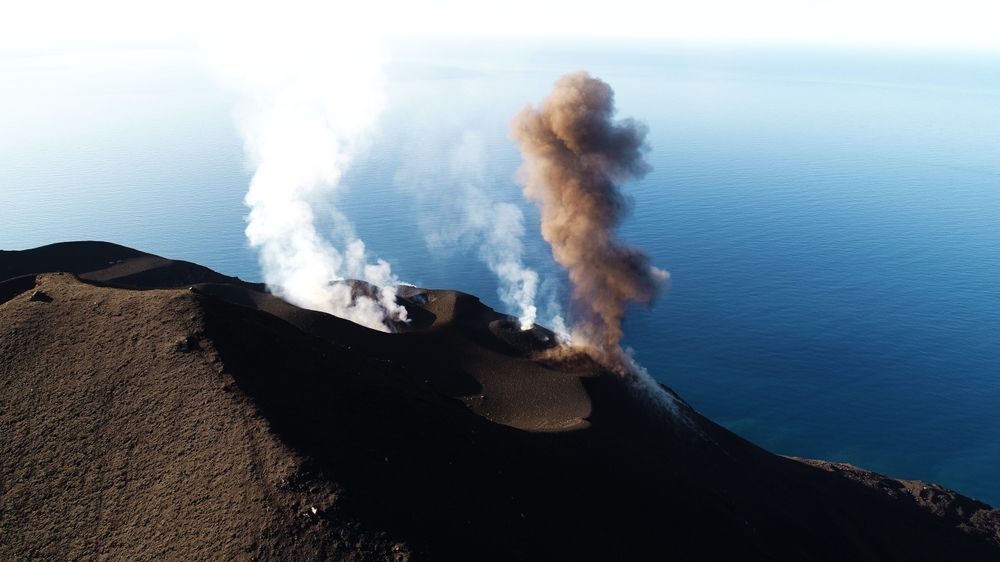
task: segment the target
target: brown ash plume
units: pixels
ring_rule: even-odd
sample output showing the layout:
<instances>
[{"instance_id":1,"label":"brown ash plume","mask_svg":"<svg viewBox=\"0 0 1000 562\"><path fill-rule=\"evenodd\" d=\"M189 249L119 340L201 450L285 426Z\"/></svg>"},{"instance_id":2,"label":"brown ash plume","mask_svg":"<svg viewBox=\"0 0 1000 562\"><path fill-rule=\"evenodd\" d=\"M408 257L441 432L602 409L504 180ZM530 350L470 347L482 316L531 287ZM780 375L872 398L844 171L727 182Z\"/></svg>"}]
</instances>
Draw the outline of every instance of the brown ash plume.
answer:
<instances>
[{"instance_id":1,"label":"brown ash plume","mask_svg":"<svg viewBox=\"0 0 1000 562\"><path fill-rule=\"evenodd\" d=\"M614 232L628 211L628 203L617 187L621 182L642 177L649 169L644 159L646 126L631 119L615 120L614 92L608 84L582 71L564 75L556 83L553 91L538 107L526 106L512 122L512 136L519 146L524 162L519 174L525 196L540 207L542 236L552 247L554 258L567 269L572 284L575 316L573 324L573 342L595 348L602 355L620 357L619 343L622 337L622 322L628 302L651 304L668 276L666 272L651 266L645 253L618 240Z\"/></svg>"}]
</instances>

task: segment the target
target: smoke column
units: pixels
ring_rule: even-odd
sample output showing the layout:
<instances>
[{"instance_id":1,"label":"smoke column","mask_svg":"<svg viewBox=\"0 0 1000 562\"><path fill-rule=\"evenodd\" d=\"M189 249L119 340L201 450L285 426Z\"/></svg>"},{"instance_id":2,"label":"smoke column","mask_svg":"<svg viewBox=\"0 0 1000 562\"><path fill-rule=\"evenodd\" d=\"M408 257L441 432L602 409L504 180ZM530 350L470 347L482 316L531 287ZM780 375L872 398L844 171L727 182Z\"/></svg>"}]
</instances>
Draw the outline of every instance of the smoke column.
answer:
<instances>
[{"instance_id":1,"label":"smoke column","mask_svg":"<svg viewBox=\"0 0 1000 562\"><path fill-rule=\"evenodd\" d=\"M537 109L529 105L516 116L512 124L512 136L519 146L524 162L519 174L525 196L540 207L542 236L551 246L555 260L566 268L573 286L574 317L572 332L573 342L597 349L600 354L621 357L622 322L627 303L634 302L650 305L668 276L667 272L651 266L645 253L616 239L615 230L627 212L627 204L617 186L621 182L642 177L649 169L644 159L646 127L631 119L615 120L614 93L609 85L583 71L564 75L555 84L554 90Z\"/></svg>"},{"instance_id":2,"label":"smoke column","mask_svg":"<svg viewBox=\"0 0 1000 562\"><path fill-rule=\"evenodd\" d=\"M525 231L523 213L517 205L497 200L494 196L485 139L479 131L441 131L447 126L433 120L414 129L409 139L400 143L404 148L403 164L395 175L394 184L416 199L418 221L429 250L433 252L475 251L477 256L498 278L497 294L508 312L517 316L522 329L530 329L538 318L538 309L535 303L540 286L538 273L525 265L523 237Z\"/></svg>"},{"instance_id":3,"label":"smoke column","mask_svg":"<svg viewBox=\"0 0 1000 562\"><path fill-rule=\"evenodd\" d=\"M493 201L481 186L485 181L483 140L481 136L473 133L465 133L461 144L454 149L451 156L452 175L464 181L462 230L479 241L479 257L497 277L499 282L498 295L504 304L517 311L520 327L524 330L531 329L537 317L535 302L539 282L538 273L523 265L523 212L513 204Z\"/></svg>"},{"instance_id":4,"label":"smoke column","mask_svg":"<svg viewBox=\"0 0 1000 562\"><path fill-rule=\"evenodd\" d=\"M523 245L521 240L524 230L522 213L516 206L508 203L495 203L490 206L472 206L478 193L470 193L468 201L470 208L466 218L473 228L479 229L484 239L479 251L479 257L496 274L499 281L498 294L504 304L517 311L520 326L523 331L529 329L534 325L537 315L537 309L534 303L538 287L538 273L524 266L522 261Z\"/></svg>"},{"instance_id":5,"label":"smoke column","mask_svg":"<svg viewBox=\"0 0 1000 562\"><path fill-rule=\"evenodd\" d=\"M527 330L533 326L537 317L537 308L534 304L539 280L537 272L525 267L522 261L523 247L521 239L524 229L522 211L513 204L489 201L481 190L470 188L465 193L465 213L462 224L472 236L481 237L479 257L497 277L499 282L498 295L503 303L510 309L516 310L521 330Z\"/></svg>"},{"instance_id":6,"label":"smoke column","mask_svg":"<svg viewBox=\"0 0 1000 562\"><path fill-rule=\"evenodd\" d=\"M406 321L406 311L396 303L394 286L397 281L385 260L369 261L364 242L357 237L348 219L331 206L344 172L364 147L385 102L385 50L366 22L378 20L365 13L338 8L332 12L321 3L287 2L277 5L236 8L228 14L224 35L209 37L207 44L210 60L241 96L236 118L254 172L245 201L250 210L246 232L250 245L258 250L264 278L271 291L296 305L334 314L371 328L388 331L388 321ZM345 283L336 283L346 278L359 279L375 285L379 289L362 293ZM323 235L317 225L320 219L333 224L329 238Z\"/></svg>"}]
</instances>

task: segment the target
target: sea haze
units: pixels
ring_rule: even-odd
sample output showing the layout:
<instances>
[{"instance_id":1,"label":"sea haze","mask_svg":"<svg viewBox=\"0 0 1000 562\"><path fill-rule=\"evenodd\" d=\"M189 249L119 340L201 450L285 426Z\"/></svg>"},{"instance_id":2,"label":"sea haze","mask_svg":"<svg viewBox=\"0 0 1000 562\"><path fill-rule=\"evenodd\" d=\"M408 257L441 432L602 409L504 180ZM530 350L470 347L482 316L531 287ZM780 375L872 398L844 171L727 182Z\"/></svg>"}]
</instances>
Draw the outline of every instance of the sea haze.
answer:
<instances>
[{"instance_id":1,"label":"sea haze","mask_svg":"<svg viewBox=\"0 0 1000 562\"><path fill-rule=\"evenodd\" d=\"M472 185L494 202L513 202L524 209L526 261L546 278L541 305L553 299L565 306L566 282L537 233L538 213L523 202L514 175L520 159L506 131L511 117L526 103L541 100L561 73L583 68L608 81L616 90L620 112L649 124L651 174L626 188L635 208L620 233L673 275L668 290L651 310L633 309L626 323L626 339L640 362L706 415L776 453L848 462L900 477L935 481L998 506L1000 500L1000 368L1000 292L996 277L1000 256L1000 54L782 49L550 44L419 46L399 44L389 71L389 104L367 150L352 167L336 200L372 253L390 261L400 278L419 285L462 289L499 308L495 279L477 257L474 237L460 235L462 196ZM231 117L235 99L215 81L193 50L148 48L129 51L30 52L0 57L0 247L15 250L68 239L106 239L249 278L261 277L254 255L243 239L247 167Z\"/></svg>"}]
</instances>

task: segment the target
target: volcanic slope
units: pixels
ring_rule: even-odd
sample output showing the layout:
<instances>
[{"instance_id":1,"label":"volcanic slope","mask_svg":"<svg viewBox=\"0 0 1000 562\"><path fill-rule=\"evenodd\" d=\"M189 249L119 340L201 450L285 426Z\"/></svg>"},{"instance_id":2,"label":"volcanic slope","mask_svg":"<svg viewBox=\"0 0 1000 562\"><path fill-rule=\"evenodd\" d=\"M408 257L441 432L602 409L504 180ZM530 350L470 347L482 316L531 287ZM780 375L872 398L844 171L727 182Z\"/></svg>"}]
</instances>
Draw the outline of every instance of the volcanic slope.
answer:
<instances>
[{"instance_id":1,"label":"volcanic slope","mask_svg":"<svg viewBox=\"0 0 1000 562\"><path fill-rule=\"evenodd\" d=\"M626 382L583 357L557 353L551 333L539 327L524 333L469 294L406 287L400 294L414 321L391 334L375 332L335 317L291 306L253 285L187 262L169 260L108 243L80 242L0 254L0 410L0 559L473 560L708 560L731 556L743 560L1000 560L1000 511L935 485L897 480L845 465L787 458L768 453L705 419L666 389L662 394Z\"/></svg>"}]
</instances>

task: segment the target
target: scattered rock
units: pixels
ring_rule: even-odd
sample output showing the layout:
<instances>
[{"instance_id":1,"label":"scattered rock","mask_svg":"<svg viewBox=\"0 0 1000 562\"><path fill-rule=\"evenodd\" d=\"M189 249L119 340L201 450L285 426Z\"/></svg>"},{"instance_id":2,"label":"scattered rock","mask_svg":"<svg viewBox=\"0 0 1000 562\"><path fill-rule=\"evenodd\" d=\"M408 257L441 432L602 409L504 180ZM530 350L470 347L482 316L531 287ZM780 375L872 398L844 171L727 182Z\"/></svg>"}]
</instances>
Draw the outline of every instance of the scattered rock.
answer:
<instances>
[{"instance_id":1,"label":"scattered rock","mask_svg":"<svg viewBox=\"0 0 1000 562\"><path fill-rule=\"evenodd\" d=\"M393 562L408 562L410 559L410 552L408 548L405 544L401 543L396 543L391 547L391 551L393 556Z\"/></svg>"},{"instance_id":2,"label":"scattered rock","mask_svg":"<svg viewBox=\"0 0 1000 562\"><path fill-rule=\"evenodd\" d=\"M188 336L176 342L175 349L180 352L188 352L201 350L199 343L199 338L195 336Z\"/></svg>"},{"instance_id":3,"label":"scattered rock","mask_svg":"<svg viewBox=\"0 0 1000 562\"><path fill-rule=\"evenodd\" d=\"M28 300L32 302L52 302L53 299L46 293L40 290L35 290L30 296Z\"/></svg>"}]
</instances>

